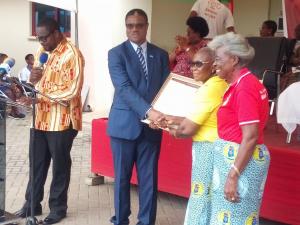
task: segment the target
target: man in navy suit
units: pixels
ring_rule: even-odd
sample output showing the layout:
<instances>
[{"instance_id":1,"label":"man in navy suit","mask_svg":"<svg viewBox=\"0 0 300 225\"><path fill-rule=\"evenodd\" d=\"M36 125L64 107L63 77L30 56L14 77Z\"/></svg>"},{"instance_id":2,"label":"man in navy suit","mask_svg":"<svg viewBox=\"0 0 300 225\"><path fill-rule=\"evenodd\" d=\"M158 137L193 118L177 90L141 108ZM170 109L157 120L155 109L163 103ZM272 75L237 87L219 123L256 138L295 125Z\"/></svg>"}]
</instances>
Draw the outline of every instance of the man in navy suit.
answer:
<instances>
[{"instance_id":1,"label":"man in navy suit","mask_svg":"<svg viewBox=\"0 0 300 225\"><path fill-rule=\"evenodd\" d=\"M141 120L147 118L151 121L155 122L163 117L162 113L152 108L151 103L161 87L169 73L167 52L147 42L146 38L148 27L148 19L146 13L140 9L133 9L128 12L125 18L126 28L126 32L128 40L108 51L108 63L110 75L115 89L114 97L109 116L108 129L108 133L111 139L111 145L113 154L115 178L114 195L115 214L110 221L116 225L125 225L129 224L130 208L130 181L134 164L137 170L139 187L139 202L138 225L155 225L157 202L157 175L161 138L161 131L150 129L148 125L141 122Z\"/></svg>"}]
</instances>

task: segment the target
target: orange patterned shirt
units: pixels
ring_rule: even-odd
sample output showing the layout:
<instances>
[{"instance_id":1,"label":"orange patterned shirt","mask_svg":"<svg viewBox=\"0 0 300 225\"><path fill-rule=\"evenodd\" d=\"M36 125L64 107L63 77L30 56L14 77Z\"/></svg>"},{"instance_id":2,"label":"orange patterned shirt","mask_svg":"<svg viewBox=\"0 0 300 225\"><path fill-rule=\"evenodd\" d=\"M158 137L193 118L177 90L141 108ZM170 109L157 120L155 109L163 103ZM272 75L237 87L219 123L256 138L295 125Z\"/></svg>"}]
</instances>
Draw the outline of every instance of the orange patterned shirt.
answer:
<instances>
[{"instance_id":1,"label":"orange patterned shirt","mask_svg":"<svg viewBox=\"0 0 300 225\"><path fill-rule=\"evenodd\" d=\"M73 130L82 130L82 113L81 92L83 81L84 59L79 49L64 38L60 44L51 52L46 52L49 54L47 62L44 65L44 72L42 78L36 85L36 89L56 100L65 102L69 105L66 107L59 104L40 95L38 95L39 102L36 106L36 117L35 128L39 130L48 131L60 131L68 129L72 123ZM39 62L39 56L44 51L43 47L40 47L36 55L35 67Z\"/></svg>"}]
</instances>

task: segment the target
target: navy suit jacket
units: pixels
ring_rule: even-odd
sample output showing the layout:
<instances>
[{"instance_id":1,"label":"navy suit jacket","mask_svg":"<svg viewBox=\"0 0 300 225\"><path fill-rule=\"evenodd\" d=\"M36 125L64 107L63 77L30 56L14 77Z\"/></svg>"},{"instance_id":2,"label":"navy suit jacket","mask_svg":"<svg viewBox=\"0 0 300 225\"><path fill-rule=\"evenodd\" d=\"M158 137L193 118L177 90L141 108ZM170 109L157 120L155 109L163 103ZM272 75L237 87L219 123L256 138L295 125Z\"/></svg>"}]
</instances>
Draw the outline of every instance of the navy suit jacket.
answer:
<instances>
[{"instance_id":1,"label":"navy suit jacket","mask_svg":"<svg viewBox=\"0 0 300 225\"><path fill-rule=\"evenodd\" d=\"M142 69L138 56L130 42L128 40L108 51L108 63L109 71L113 85L115 89L114 97L109 116L108 127L108 134L113 137L131 140L138 138L142 131L144 131L145 137L152 141L161 141L161 131L153 130L140 121L144 118L147 111L151 106L151 103L169 74L169 62L167 52L159 48L152 44L147 43L147 57L148 79L148 86Z\"/></svg>"}]
</instances>

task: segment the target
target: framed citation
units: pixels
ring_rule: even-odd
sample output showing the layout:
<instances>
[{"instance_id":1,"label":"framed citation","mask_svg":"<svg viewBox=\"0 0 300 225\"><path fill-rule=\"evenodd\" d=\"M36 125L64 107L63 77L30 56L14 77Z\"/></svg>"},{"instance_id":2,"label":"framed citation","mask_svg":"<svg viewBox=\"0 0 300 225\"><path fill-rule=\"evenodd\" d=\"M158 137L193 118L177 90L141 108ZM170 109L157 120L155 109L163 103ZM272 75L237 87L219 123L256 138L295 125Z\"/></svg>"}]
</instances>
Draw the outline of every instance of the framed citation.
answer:
<instances>
[{"instance_id":1,"label":"framed citation","mask_svg":"<svg viewBox=\"0 0 300 225\"><path fill-rule=\"evenodd\" d=\"M165 114L176 116L184 117L192 110L194 98L196 93L198 89L202 84L201 82L196 82L194 79L171 73L166 80L158 93L152 103L152 107L157 110ZM145 120L143 121L149 124L149 121Z\"/></svg>"}]
</instances>

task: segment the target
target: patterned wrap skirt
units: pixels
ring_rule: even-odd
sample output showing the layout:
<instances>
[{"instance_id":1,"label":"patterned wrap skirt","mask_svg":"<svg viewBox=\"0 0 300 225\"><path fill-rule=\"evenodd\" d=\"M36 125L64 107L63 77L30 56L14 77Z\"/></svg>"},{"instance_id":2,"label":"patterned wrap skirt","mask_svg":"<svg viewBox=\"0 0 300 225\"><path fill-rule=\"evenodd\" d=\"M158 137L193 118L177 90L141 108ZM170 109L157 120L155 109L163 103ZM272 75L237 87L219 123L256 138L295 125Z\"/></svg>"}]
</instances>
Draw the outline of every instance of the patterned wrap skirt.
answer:
<instances>
[{"instance_id":1,"label":"patterned wrap skirt","mask_svg":"<svg viewBox=\"0 0 300 225\"><path fill-rule=\"evenodd\" d=\"M213 171L213 143L204 141L200 142L195 141L197 142L193 142L192 153L192 167L191 188L191 192L189 200L185 217L184 225L205 225L209 223L211 210L210 191L212 179Z\"/></svg>"},{"instance_id":2,"label":"patterned wrap skirt","mask_svg":"<svg viewBox=\"0 0 300 225\"><path fill-rule=\"evenodd\" d=\"M256 145L253 155L238 180L238 191L240 198L240 203L234 203L227 201L224 197L224 188L227 176L238 153L239 144L219 139L214 143L213 154L213 172L211 196L211 219L209 224L214 225L255 225L259 224L259 212L270 161L270 155L268 150L265 145Z\"/></svg>"}]
</instances>

